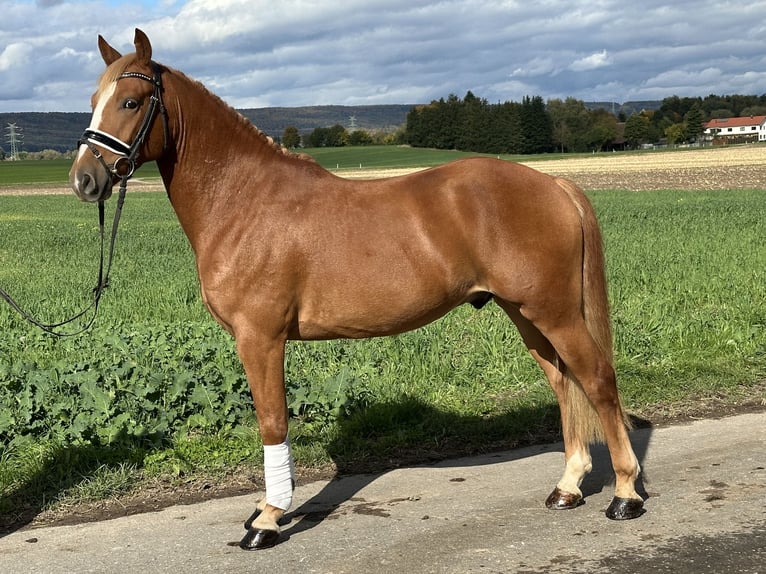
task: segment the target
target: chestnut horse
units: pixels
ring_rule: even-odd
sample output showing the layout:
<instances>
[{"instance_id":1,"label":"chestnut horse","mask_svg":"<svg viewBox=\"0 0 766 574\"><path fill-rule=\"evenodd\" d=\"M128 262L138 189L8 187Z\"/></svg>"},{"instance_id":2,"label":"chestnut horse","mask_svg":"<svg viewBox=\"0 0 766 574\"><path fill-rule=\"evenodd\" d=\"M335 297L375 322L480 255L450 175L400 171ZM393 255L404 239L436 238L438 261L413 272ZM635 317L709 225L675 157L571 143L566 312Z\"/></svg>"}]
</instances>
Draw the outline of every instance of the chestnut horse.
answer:
<instances>
[{"instance_id":1,"label":"chestnut horse","mask_svg":"<svg viewBox=\"0 0 766 574\"><path fill-rule=\"evenodd\" d=\"M265 495L240 545L248 550L273 546L279 539L279 520L291 504L294 480L284 383L285 341L372 337L396 334L423 326L465 302L479 308L493 299L510 317L553 388L560 407L565 445L565 472L545 504L550 508L573 508L582 503L581 480L591 470L590 441L606 440L616 476L615 496L605 514L612 519L631 519L643 513L643 501L634 488L640 468L630 443L616 387L601 235L592 207L583 192L572 183L514 163L484 158L461 160L407 176L360 182L336 177L312 161L287 153L206 88L176 70L153 62L151 45L143 31L135 30L135 53L123 56L99 36L99 49L107 67L92 98L93 115L70 173L71 186L82 201L102 201L110 196L114 184L144 162L156 161L173 208L194 251L203 300L213 317L233 336L249 382L264 446Z\"/></svg>"}]
</instances>

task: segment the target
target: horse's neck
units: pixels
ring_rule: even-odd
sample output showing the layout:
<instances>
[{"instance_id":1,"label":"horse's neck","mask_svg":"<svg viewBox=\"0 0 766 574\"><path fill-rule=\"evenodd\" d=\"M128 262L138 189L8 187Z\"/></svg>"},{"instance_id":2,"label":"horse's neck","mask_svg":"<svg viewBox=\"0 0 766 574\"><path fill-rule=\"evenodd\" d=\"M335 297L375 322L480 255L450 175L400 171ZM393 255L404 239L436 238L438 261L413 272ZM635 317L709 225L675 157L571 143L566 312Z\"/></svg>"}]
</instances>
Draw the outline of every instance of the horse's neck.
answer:
<instances>
[{"instance_id":1,"label":"horse's neck","mask_svg":"<svg viewBox=\"0 0 766 574\"><path fill-rule=\"evenodd\" d=\"M232 108L206 90L203 86L174 70L170 79L169 95L166 101L176 157L168 156L176 168L168 173L170 183L178 176L189 171L204 171L223 163L231 163L239 157L247 155L251 160L268 161L274 156L266 137L246 121ZM220 178L226 174L217 173L210 177Z\"/></svg>"},{"instance_id":2,"label":"horse's neck","mask_svg":"<svg viewBox=\"0 0 766 574\"><path fill-rule=\"evenodd\" d=\"M200 230L206 229L205 236L210 236L210 225L224 224L223 210L231 211L230 199L247 185L249 193L257 193L262 181L271 171L270 166L281 159L264 135L246 122L232 109L197 83L174 70L166 82L166 99L172 144L158 164L166 189L183 228L196 251Z\"/></svg>"}]
</instances>

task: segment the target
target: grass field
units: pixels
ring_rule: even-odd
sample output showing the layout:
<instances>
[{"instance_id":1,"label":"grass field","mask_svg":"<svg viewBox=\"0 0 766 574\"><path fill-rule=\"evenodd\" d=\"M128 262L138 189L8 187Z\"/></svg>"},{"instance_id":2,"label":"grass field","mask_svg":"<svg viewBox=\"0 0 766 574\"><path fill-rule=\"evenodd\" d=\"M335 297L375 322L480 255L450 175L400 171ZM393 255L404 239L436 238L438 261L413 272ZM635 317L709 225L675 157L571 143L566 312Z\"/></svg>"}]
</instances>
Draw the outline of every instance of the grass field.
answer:
<instances>
[{"instance_id":1,"label":"grass field","mask_svg":"<svg viewBox=\"0 0 766 574\"><path fill-rule=\"evenodd\" d=\"M50 506L116 496L148 482L190 481L213 472L218 479L259 468L261 454L245 381L230 338L209 319L200 302L192 255L164 194L129 192L111 281L95 328L83 336L57 341L27 326L6 307L0 307L0 516L22 521ZM666 414L704 413L707 403L762 400L766 370L766 249L766 193L760 190L666 191L653 192L603 191L591 193L605 234L619 382L628 410L647 419ZM509 322L494 305L479 312L465 306L420 331L379 340L289 344L286 375L293 418L291 433L299 466L356 470L517 445L552 436L559 423L552 393ZM96 208L65 196L20 196L0 196L0 284L32 312L50 320L66 316L86 303L95 281L97 246Z\"/></svg>"},{"instance_id":2,"label":"grass field","mask_svg":"<svg viewBox=\"0 0 766 574\"><path fill-rule=\"evenodd\" d=\"M419 149L402 146L366 146L362 147L324 148L308 149L304 151L315 158L318 163L329 169L346 170L372 169L427 167L441 164L451 160L466 157L474 157L481 154L444 150ZM69 159L37 161L0 162L0 187L5 186L44 184L66 184L71 163ZM155 163L143 165L136 176L144 179L155 179L160 177ZM501 156L505 159L520 159L522 156Z\"/></svg>"},{"instance_id":3,"label":"grass field","mask_svg":"<svg viewBox=\"0 0 766 574\"><path fill-rule=\"evenodd\" d=\"M68 173L72 163L71 160L60 160L34 161L0 161L0 186L12 186L38 184L65 183L68 178Z\"/></svg>"},{"instance_id":4,"label":"grass field","mask_svg":"<svg viewBox=\"0 0 766 574\"><path fill-rule=\"evenodd\" d=\"M73 161L69 159L59 159L51 160L0 161L0 189L11 187L43 185L55 184L66 185L68 180L68 174ZM141 172L143 177L159 178L159 173L155 163L151 163L141 167Z\"/></svg>"}]
</instances>

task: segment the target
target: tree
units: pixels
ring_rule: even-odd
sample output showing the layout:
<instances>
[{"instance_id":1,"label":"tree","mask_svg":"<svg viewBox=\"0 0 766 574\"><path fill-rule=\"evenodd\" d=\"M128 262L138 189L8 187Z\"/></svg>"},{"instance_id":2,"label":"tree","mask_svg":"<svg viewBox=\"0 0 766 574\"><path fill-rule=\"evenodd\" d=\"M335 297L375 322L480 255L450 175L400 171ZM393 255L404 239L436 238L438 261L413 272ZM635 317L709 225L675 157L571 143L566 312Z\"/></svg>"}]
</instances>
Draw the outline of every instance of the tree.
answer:
<instances>
[{"instance_id":1,"label":"tree","mask_svg":"<svg viewBox=\"0 0 766 574\"><path fill-rule=\"evenodd\" d=\"M535 154L550 151L553 139L553 128L550 117L547 112L542 97L538 96L531 97L527 96L522 100L521 113L521 121L524 140L524 144L523 153Z\"/></svg>"},{"instance_id":2,"label":"tree","mask_svg":"<svg viewBox=\"0 0 766 574\"><path fill-rule=\"evenodd\" d=\"M341 147L346 145L348 141L348 134L346 130L343 126L337 124L329 128L324 128L320 127L313 130L309 135L308 139L310 147Z\"/></svg>"},{"instance_id":3,"label":"tree","mask_svg":"<svg viewBox=\"0 0 766 574\"><path fill-rule=\"evenodd\" d=\"M635 148L648 141L649 135L649 118L645 115L640 113L638 114L632 114L627 120L625 126L624 136L629 146Z\"/></svg>"},{"instance_id":4,"label":"tree","mask_svg":"<svg viewBox=\"0 0 766 574\"><path fill-rule=\"evenodd\" d=\"M741 116L745 117L748 116L755 116L766 115L766 106L760 105L756 105L743 109L741 112Z\"/></svg>"},{"instance_id":5,"label":"tree","mask_svg":"<svg viewBox=\"0 0 766 574\"><path fill-rule=\"evenodd\" d=\"M686 127L686 131L684 139L687 141L695 141L704 133L704 115L699 103L694 103L684 117L684 122Z\"/></svg>"},{"instance_id":6,"label":"tree","mask_svg":"<svg viewBox=\"0 0 766 574\"><path fill-rule=\"evenodd\" d=\"M373 138L367 131L363 130L355 130L349 134L348 139L348 144L352 146L359 146L368 145L373 143Z\"/></svg>"},{"instance_id":7,"label":"tree","mask_svg":"<svg viewBox=\"0 0 766 574\"><path fill-rule=\"evenodd\" d=\"M348 132L342 125L337 124L328 129L328 137L326 145L329 147L344 147L348 142Z\"/></svg>"},{"instance_id":8,"label":"tree","mask_svg":"<svg viewBox=\"0 0 766 574\"><path fill-rule=\"evenodd\" d=\"M459 128L455 136L454 148L459 150L483 152L486 151L486 143L487 131L489 127L489 115L487 111L487 101L477 97L470 91L468 91L460 106L459 115Z\"/></svg>"},{"instance_id":9,"label":"tree","mask_svg":"<svg viewBox=\"0 0 766 574\"><path fill-rule=\"evenodd\" d=\"M617 136L617 120L615 116L609 112L603 109L598 109L590 112L589 128L586 135L589 146L591 150L602 150L615 140Z\"/></svg>"},{"instance_id":10,"label":"tree","mask_svg":"<svg viewBox=\"0 0 766 574\"><path fill-rule=\"evenodd\" d=\"M522 104L508 102L492 105L468 91L463 101L452 93L447 99L432 101L430 105L416 107L408 113L405 131L405 141L414 147L428 147L440 149L454 149L483 153L540 153L552 149L552 124L544 103L541 97L527 97Z\"/></svg>"},{"instance_id":11,"label":"tree","mask_svg":"<svg viewBox=\"0 0 766 574\"><path fill-rule=\"evenodd\" d=\"M667 139L668 145L673 145L683 140L685 136L686 132L686 127L681 123L675 123L666 128L664 133Z\"/></svg>"},{"instance_id":12,"label":"tree","mask_svg":"<svg viewBox=\"0 0 766 574\"><path fill-rule=\"evenodd\" d=\"M563 152L581 152L588 151L589 145L586 136L590 123L590 113L585 106L584 102L575 98L570 97L565 100L553 99L548 101L547 108L552 124L552 142Z\"/></svg>"},{"instance_id":13,"label":"tree","mask_svg":"<svg viewBox=\"0 0 766 574\"><path fill-rule=\"evenodd\" d=\"M309 134L308 139L309 146L314 148L319 147L326 147L327 143L327 136L328 128L320 127L316 128Z\"/></svg>"},{"instance_id":14,"label":"tree","mask_svg":"<svg viewBox=\"0 0 766 574\"><path fill-rule=\"evenodd\" d=\"M289 126L283 131L282 143L286 148L290 149L294 149L300 146L301 141L301 137L298 130L295 126Z\"/></svg>"},{"instance_id":15,"label":"tree","mask_svg":"<svg viewBox=\"0 0 766 574\"><path fill-rule=\"evenodd\" d=\"M494 154L505 153L516 154L521 153L523 142L521 123L520 104L512 102L507 102L489 107L489 125L486 133L485 152Z\"/></svg>"}]
</instances>

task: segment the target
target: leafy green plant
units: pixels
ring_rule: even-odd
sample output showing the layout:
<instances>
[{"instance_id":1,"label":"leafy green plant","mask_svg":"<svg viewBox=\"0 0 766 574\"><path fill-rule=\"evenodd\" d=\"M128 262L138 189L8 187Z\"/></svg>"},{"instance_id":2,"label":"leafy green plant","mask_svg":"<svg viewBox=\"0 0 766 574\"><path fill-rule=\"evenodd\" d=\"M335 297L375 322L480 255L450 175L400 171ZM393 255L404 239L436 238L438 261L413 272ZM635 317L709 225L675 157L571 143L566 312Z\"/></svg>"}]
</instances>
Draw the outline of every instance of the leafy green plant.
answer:
<instances>
[{"instance_id":1,"label":"leafy green plant","mask_svg":"<svg viewBox=\"0 0 766 574\"><path fill-rule=\"evenodd\" d=\"M306 380L296 381L290 381L287 386L288 398L288 407L292 415L298 418L305 423L317 423L324 426L340 417L349 415L354 409L366 406L371 398L371 394L348 367L343 367L336 375L329 377L317 384Z\"/></svg>"},{"instance_id":2,"label":"leafy green plant","mask_svg":"<svg viewBox=\"0 0 766 574\"><path fill-rule=\"evenodd\" d=\"M247 420L252 411L249 392L241 366L230 341L223 337L215 325L200 326L189 323L139 329L118 326L106 333L101 326L94 330L88 361L69 362L63 358L44 363L48 355L45 351L55 345L72 348L76 343L55 341L42 335L27 337L27 351L33 351L34 361L28 362L0 363L0 376L4 391L0 397L4 415L0 420L0 438L4 443L11 437L28 435L43 438L59 438L73 443L110 444L139 441L151 444L160 443L179 431L232 429ZM0 347L3 352L10 354L12 349Z\"/></svg>"}]
</instances>

